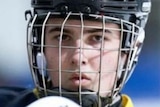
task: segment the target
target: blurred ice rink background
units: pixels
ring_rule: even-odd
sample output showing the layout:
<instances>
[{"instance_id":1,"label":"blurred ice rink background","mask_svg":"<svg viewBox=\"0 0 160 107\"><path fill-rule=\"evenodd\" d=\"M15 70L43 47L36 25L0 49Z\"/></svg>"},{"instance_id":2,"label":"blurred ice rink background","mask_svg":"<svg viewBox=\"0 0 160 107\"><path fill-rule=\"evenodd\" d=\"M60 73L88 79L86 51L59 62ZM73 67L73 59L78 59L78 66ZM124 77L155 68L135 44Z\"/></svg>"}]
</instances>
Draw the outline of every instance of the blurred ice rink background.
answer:
<instances>
[{"instance_id":1,"label":"blurred ice rink background","mask_svg":"<svg viewBox=\"0 0 160 107\"><path fill-rule=\"evenodd\" d=\"M26 46L26 27L27 23L25 20L24 14L25 10L30 9L30 1L32 0L3 0L0 4L0 86L7 85L12 86L16 85L17 86L32 88L33 86L33 82L30 73L30 69L29 69L27 53ZM150 16L150 18L146 27L146 37L144 46L139 60L139 64L136 68L135 72L133 74L132 78L129 80L124 89L123 92L124 93L128 94L132 99L135 105L135 107L160 107L160 0L152 0L152 12Z\"/></svg>"}]
</instances>

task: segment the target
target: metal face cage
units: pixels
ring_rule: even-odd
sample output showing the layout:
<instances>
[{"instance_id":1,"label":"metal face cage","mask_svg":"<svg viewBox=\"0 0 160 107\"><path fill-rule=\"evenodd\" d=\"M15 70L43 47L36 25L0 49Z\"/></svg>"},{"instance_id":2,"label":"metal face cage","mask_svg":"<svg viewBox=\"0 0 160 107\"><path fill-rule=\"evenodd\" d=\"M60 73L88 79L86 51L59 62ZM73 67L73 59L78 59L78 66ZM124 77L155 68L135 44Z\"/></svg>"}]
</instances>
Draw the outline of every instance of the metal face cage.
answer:
<instances>
[{"instance_id":1,"label":"metal face cage","mask_svg":"<svg viewBox=\"0 0 160 107\"><path fill-rule=\"evenodd\" d=\"M144 36L141 31L140 27L137 26L133 23L120 19L108 16L100 15L91 15L93 14L87 15L80 13L75 13L69 12L66 16L62 16L60 13L56 13L48 12L49 13L44 13L40 15L35 14L31 19L28 24L27 29L27 46L30 66L35 85L41 94L40 97L53 95L66 97L74 101L83 107L88 107L89 103L93 107L102 107L102 105L109 105L113 103L116 97L122 89L128 79L132 73L137 61L137 57L141 48L139 44L141 44L143 40ZM90 71L83 69L81 62L82 62L82 58L79 53L79 63L76 71L68 69L63 69L62 59L63 50L68 49L73 50L78 48L80 54L83 51L95 51L95 50L99 52L99 69L96 71ZM94 29L101 31L101 37L99 45L94 47L85 47L82 42L84 38L84 31L89 28ZM80 29L79 31L80 39L80 43L79 47L77 46L67 45L63 44L64 32L67 27ZM113 70L102 72L104 64L103 57L103 51L117 51L117 67ZM77 90L65 89L62 84L62 79L64 79L61 74L65 73L71 73L78 72L79 84ZM89 89L85 89L81 86L82 82L82 78L83 73L94 74L94 73L99 77L97 91ZM48 62L46 59L45 48L56 49L58 50L58 60L57 64L58 66L58 70L48 68ZM118 48L110 48L104 45L105 43L105 35L106 31L113 31L120 32ZM50 44L46 44L45 40L47 27L59 27L59 32L58 41L56 45ZM108 73L115 73L115 77L113 79L114 83L111 89L103 91L101 89L102 85L107 85L101 82L102 75L107 72ZM50 72L58 72L58 87L54 87L53 82L50 76ZM89 20L96 21L102 25L100 26L93 26L85 24L85 20ZM63 19L62 23L47 23L52 18L59 18ZM67 21L70 20L78 20L80 24L68 24ZM119 28L107 27L107 23L113 23L119 26ZM124 53L127 56L125 62L122 62L121 58ZM101 98L105 98L103 97L107 98L105 104L102 103ZM104 93L108 93L105 97L100 95Z\"/></svg>"}]
</instances>

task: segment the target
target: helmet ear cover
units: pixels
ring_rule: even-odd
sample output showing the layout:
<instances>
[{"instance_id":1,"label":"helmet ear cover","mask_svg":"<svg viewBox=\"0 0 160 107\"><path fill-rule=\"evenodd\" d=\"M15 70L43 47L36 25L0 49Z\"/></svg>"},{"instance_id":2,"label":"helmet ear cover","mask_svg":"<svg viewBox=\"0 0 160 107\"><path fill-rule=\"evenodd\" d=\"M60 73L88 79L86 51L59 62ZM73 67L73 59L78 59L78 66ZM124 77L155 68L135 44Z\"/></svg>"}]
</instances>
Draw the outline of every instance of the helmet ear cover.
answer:
<instances>
[{"instance_id":1,"label":"helmet ear cover","mask_svg":"<svg viewBox=\"0 0 160 107\"><path fill-rule=\"evenodd\" d=\"M44 87L44 85L43 85L45 81L46 87L47 88L51 88L51 84L52 84L47 71L47 67L45 66L47 66L46 59L44 53L45 52L41 52L41 40L42 28L42 24L44 20L44 18L38 18L35 23L33 27L32 32L33 36L32 41L34 45L33 46L32 53L33 51L33 65L36 67L33 67L35 75L37 75L37 78L36 76L38 84L42 87ZM45 40L43 40L44 43L42 44L45 44Z\"/></svg>"},{"instance_id":2,"label":"helmet ear cover","mask_svg":"<svg viewBox=\"0 0 160 107\"><path fill-rule=\"evenodd\" d=\"M126 75L125 72L122 71L118 73L118 77L119 79L117 85L117 86L121 85L119 84L122 83L124 76L127 75L125 79L125 83L128 81L134 70L137 64L139 56L140 53L142 48L145 36L145 32L143 28L141 27L139 30L138 36L136 37L133 43L133 47L131 47L135 49L131 52L131 56L129 60L130 60L128 67L127 64L123 64L126 65L121 68L125 67L123 68L128 68L129 73L128 71ZM128 52L124 52L127 54L128 54ZM125 63L127 63L126 61Z\"/></svg>"}]
</instances>

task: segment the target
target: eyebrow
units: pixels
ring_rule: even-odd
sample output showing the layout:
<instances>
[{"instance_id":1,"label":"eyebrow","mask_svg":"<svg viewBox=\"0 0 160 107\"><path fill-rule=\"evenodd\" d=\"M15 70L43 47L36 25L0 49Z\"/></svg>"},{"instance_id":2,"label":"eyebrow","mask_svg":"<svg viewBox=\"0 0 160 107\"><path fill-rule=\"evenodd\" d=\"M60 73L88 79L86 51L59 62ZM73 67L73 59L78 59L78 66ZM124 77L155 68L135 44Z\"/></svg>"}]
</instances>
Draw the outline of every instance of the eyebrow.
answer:
<instances>
[{"instance_id":1,"label":"eyebrow","mask_svg":"<svg viewBox=\"0 0 160 107\"><path fill-rule=\"evenodd\" d=\"M103 29L97 29L96 28L92 29L84 30L84 33L90 33L103 32ZM61 27L52 27L49 31L49 33L56 32L54 31L59 31L60 32L61 31ZM71 33L72 31L69 29L64 28L63 31L63 32L67 33ZM107 29L106 28L104 32L111 33L113 33L109 30Z\"/></svg>"},{"instance_id":2,"label":"eyebrow","mask_svg":"<svg viewBox=\"0 0 160 107\"><path fill-rule=\"evenodd\" d=\"M50 33L57 31L61 31L61 28L59 27L53 27L49 30L49 34ZM64 27L63 32L67 33L71 33L72 32L68 29L65 29Z\"/></svg>"},{"instance_id":3,"label":"eyebrow","mask_svg":"<svg viewBox=\"0 0 160 107\"><path fill-rule=\"evenodd\" d=\"M103 32L103 29L98 29L94 28L96 29L91 29L84 31L87 33L94 33L99 32ZM111 33L112 33L110 30L106 29L105 28L104 32Z\"/></svg>"}]
</instances>

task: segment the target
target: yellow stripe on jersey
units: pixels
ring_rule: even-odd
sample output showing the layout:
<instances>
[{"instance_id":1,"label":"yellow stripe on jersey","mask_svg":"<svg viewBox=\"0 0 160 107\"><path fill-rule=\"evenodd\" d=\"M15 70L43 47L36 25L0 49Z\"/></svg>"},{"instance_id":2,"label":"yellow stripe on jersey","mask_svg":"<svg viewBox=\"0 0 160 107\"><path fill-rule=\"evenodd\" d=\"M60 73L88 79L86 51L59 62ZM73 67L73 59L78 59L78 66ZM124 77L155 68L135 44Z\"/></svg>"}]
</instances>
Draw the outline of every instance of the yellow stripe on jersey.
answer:
<instances>
[{"instance_id":1,"label":"yellow stripe on jersey","mask_svg":"<svg viewBox=\"0 0 160 107\"><path fill-rule=\"evenodd\" d=\"M134 107L132 102L130 98L129 97L129 96L123 94L122 97L122 107Z\"/></svg>"}]
</instances>

